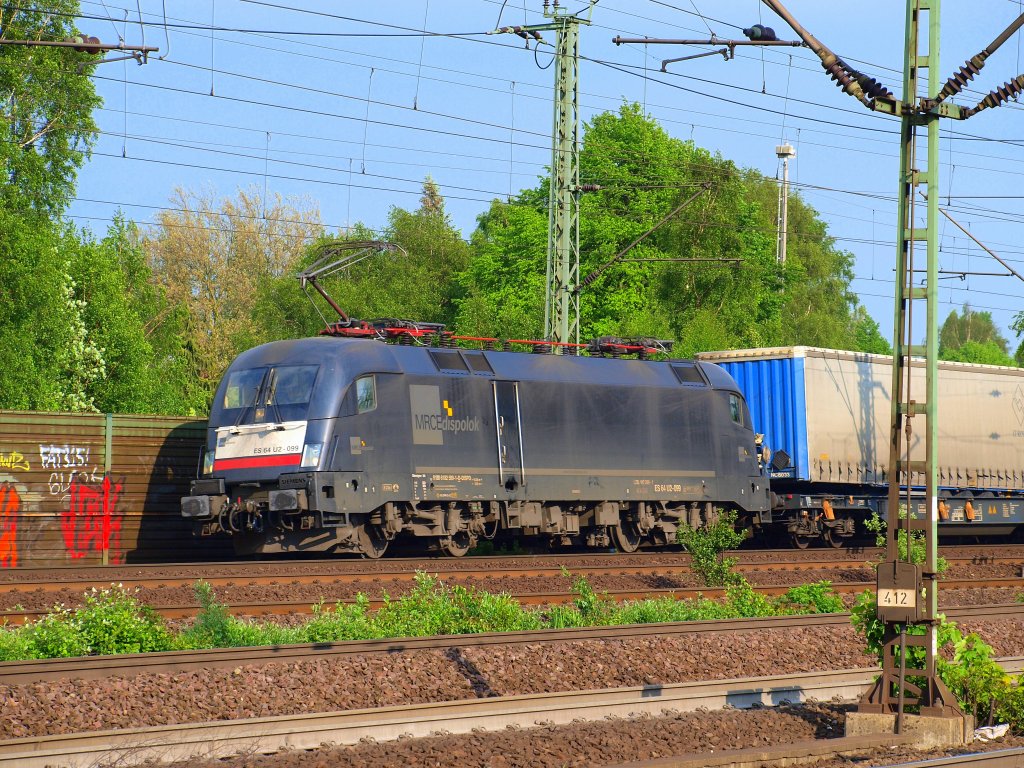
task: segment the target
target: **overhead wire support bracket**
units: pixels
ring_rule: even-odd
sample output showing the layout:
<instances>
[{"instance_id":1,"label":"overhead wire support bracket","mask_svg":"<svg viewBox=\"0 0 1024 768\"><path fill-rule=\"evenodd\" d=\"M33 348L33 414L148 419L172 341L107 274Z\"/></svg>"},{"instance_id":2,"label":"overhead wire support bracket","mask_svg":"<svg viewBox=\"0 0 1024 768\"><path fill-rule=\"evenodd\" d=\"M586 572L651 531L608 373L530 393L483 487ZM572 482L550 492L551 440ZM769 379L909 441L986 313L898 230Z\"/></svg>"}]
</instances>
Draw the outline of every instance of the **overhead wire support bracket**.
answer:
<instances>
[{"instance_id":1,"label":"overhead wire support bracket","mask_svg":"<svg viewBox=\"0 0 1024 768\"><path fill-rule=\"evenodd\" d=\"M577 295L586 287L592 284L606 270L618 262L623 261L626 254L700 196L711 189L713 185L709 180L701 183L700 188L650 228L623 249L611 259L593 271L579 282L575 289ZM676 259L651 259L658 261L673 261Z\"/></svg>"},{"instance_id":2,"label":"overhead wire support bracket","mask_svg":"<svg viewBox=\"0 0 1024 768\"><path fill-rule=\"evenodd\" d=\"M860 101L870 109L897 115L898 103L891 92L872 78L851 67L804 28L778 0L762 0L763 4L782 18L805 44L818 56L826 72L840 88Z\"/></svg>"},{"instance_id":3,"label":"overhead wire support bracket","mask_svg":"<svg viewBox=\"0 0 1024 768\"><path fill-rule=\"evenodd\" d=\"M773 39L757 40L759 39L744 40L721 39L714 35L708 39L641 38L628 38L617 36L611 40L615 45L628 44L702 45L725 46L716 50L682 57L666 59L661 62L661 71L666 73L668 64L721 54L726 61L735 58L735 48L741 46L806 47L803 41L789 41Z\"/></svg>"},{"instance_id":4,"label":"overhead wire support bracket","mask_svg":"<svg viewBox=\"0 0 1024 768\"><path fill-rule=\"evenodd\" d=\"M148 55L159 51L159 48L150 46L131 46L120 42L116 44L103 44L98 38L83 35L69 40L56 41L36 40L20 40L0 39L0 46L7 45L37 47L70 48L80 53L97 54L109 51L128 51L128 55L112 58L106 58L90 63L97 64L108 63L130 59L134 59L140 66L148 62Z\"/></svg>"}]
</instances>

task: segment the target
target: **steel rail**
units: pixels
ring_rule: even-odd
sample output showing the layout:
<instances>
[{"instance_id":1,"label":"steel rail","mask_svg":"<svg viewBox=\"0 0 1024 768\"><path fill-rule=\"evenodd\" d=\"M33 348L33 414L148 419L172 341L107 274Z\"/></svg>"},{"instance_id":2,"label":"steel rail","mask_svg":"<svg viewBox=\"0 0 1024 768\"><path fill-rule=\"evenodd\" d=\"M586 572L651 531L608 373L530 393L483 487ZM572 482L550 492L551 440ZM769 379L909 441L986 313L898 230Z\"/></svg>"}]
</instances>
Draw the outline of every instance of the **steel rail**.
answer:
<instances>
[{"instance_id":1,"label":"steel rail","mask_svg":"<svg viewBox=\"0 0 1024 768\"><path fill-rule=\"evenodd\" d=\"M607 575L677 575L693 573L686 554L681 553L652 553L641 556L646 562L621 562L637 556L605 553L562 555L491 556L459 560L414 558L394 558L385 562L360 560L243 561L95 566L27 567L0 571L0 591L58 591L70 587L101 588L115 582L130 586L173 588L192 585L198 578L218 586L272 585L284 582L307 583L326 580L336 583L351 583L410 580L417 570L440 575L454 581L468 581L500 575L518 577L547 577L561 575L563 566L575 573L588 576ZM876 549L814 553L797 558L792 550L777 551L778 559L744 560L744 551L730 553L738 560L734 567L739 572L792 571L865 567ZM976 565L1024 564L1024 547L998 546L991 554L962 556L951 553L944 557L951 566ZM582 560L607 560L607 563L578 563ZM523 565L509 565L509 560L522 561ZM774 554L766 549L759 554Z\"/></svg>"},{"instance_id":2,"label":"steel rail","mask_svg":"<svg viewBox=\"0 0 1024 768\"><path fill-rule=\"evenodd\" d=\"M1024 763L1024 748L1009 748L971 754L967 754L895 764L891 764L889 768L943 768L947 766L975 766L979 768L1020 768Z\"/></svg>"},{"instance_id":3,"label":"steel rail","mask_svg":"<svg viewBox=\"0 0 1024 768\"><path fill-rule=\"evenodd\" d=\"M616 601L637 600L650 598L695 599L699 598L720 599L726 595L726 589L718 587L655 587L635 590L606 590L601 592ZM305 614L313 612L309 598L271 602L235 602L227 606L231 614L252 617ZM974 579L943 580L942 584L946 590L978 589L1024 589L1024 582L1019 578L986 578ZM568 591L553 592L525 592L512 594L521 604L537 606L571 603L578 595ZM0 610L0 622L16 626L37 620L48 614L49 610ZM177 605L149 606L158 614L169 619L180 619L194 617L200 609L197 605ZM839 594L856 594L875 587L873 582L841 582L832 584L832 589ZM751 585L757 593L768 596L779 596L794 588L793 584L776 585ZM369 598L368 605L372 608L378 608L385 604L384 598ZM332 603L352 604L356 597L331 599Z\"/></svg>"},{"instance_id":4,"label":"steel rail","mask_svg":"<svg viewBox=\"0 0 1024 768\"><path fill-rule=\"evenodd\" d=\"M311 714L280 716L13 739L0 742L0 767L35 768L89 768L97 764L138 765L147 760L163 761L223 758L243 751L269 753L284 749L315 749L326 743L349 746L365 739L383 741L508 728L560 725L618 717L657 716L706 708L767 706L838 698L851 701L878 675L875 668L711 681L500 697ZM843 737L818 741L827 753L864 751L911 742L911 735L872 735L864 737ZM1015 671L1024 668L1019 657L1006 666ZM807 743L780 747L785 750L806 749Z\"/></svg>"},{"instance_id":5,"label":"steel rail","mask_svg":"<svg viewBox=\"0 0 1024 768\"><path fill-rule=\"evenodd\" d=\"M720 751L710 754L689 754L621 764L606 768L756 768L766 765L814 765L828 758L848 757L851 765L865 764L865 758L881 749L911 744L914 737L880 734L803 741L781 746ZM887 768L941 768L966 765L981 768L1020 768L1024 763L1024 748L1007 748L991 751L898 763L888 762L870 764Z\"/></svg>"},{"instance_id":6,"label":"steel rail","mask_svg":"<svg viewBox=\"0 0 1024 768\"><path fill-rule=\"evenodd\" d=\"M377 582L411 582L418 572L426 572L456 582L467 582L498 578L555 578L563 575L563 566L491 566L493 567L452 570L422 568L348 572L316 571L303 573L285 572L268 574L206 575L200 570L189 576L133 576L113 574L102 578L34 579L0 582L0 591L15 593L34 591L56 592L71 587L84 589L108 587L113 581L128 587L163 588L191 587L199 578L215 587L277 585L284 583L310 584L320 582L339 584L363 584ZM689 575L695 573L689 564L662 564L656 563L616 565L578 565L570 569L572 574L592 578L598 576L668 576ZM736 565L734 569L741 572L824 570L845 567L851 568L868 567L865 563L851 563L823 560L774 563L760 562ZM1024 555L1013 562L1024 563Z\"/></svg>"},{"instance_id":7,"label":"steel rail","mask_svg":"<svg viewBox=\"0 0 1024 768\"><path fill-rule=\"evenodd\" d=\"M382 741L406 737L426 737L440 732L453 733L566 724L579 721L695 710L699 708L718 709L728 705L738 708L839 697L847 700L857 697L878 672L875 668L637 687L486 698L428 704L199 723L0 740L0 767L35 768L90 768L96 764L137 765L147 760L171 761L200 758L215 759L245 751L267 753L283 749L315 749L326 743L349 746L367 738Z\"/></svg>"},{"instance_id":8,"label":"steel rail","mask_svg":"<svg viewBox=\"0 0 1024 768\"><path fill-rule=\"evenodd\" d=\"M152 673L182 672L199 669L228 668L254 664L285 663L363 655L378 655L458 648L569 642L625 640L646 637L673 637L693 634L750 632L793 629L809 626L848 626L850 613L659 623L548 630L348 641L187 651L0 662L0 684L17 685L67 678L94 679ZM1003 605L969 606L950 609L945 615L952 620L994 621L1024 617L1024 604L1013 603Z\"/></svg>"}]
</instances>

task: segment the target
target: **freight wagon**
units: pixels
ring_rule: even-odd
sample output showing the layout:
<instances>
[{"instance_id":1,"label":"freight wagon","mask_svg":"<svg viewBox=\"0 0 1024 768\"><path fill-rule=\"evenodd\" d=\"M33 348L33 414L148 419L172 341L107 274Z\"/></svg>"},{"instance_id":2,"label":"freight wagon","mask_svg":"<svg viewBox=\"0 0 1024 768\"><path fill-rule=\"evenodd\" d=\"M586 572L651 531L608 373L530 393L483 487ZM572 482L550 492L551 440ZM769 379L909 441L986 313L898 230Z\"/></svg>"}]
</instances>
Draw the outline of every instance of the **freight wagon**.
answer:
<instances>
[{"instance_id":1,"label":"freight wagon","mask_svg":"<svg viewBox=\"0 0 1024 768\"><path fill-rule=\"evenodd\" d=\"M873 512L886 516L892 376L892 357L799 346L700 353L698 360L717 363L736 380L748 403L754 428L774 453L769 466L771 487L775 497L774 522L800 547L819 537L836 546ZM939 535L1010 535L1024 522L1024 369L940 361L938 389L938 435ZM925 417L912 419L911 460L924 460ZM924 402L924 361L910 367L911 397ZM912 491L923 491L925 477L915 473L911 478ZM911 515L924 515L924 503L911 498Z\"/></svg>"}]
</instances>

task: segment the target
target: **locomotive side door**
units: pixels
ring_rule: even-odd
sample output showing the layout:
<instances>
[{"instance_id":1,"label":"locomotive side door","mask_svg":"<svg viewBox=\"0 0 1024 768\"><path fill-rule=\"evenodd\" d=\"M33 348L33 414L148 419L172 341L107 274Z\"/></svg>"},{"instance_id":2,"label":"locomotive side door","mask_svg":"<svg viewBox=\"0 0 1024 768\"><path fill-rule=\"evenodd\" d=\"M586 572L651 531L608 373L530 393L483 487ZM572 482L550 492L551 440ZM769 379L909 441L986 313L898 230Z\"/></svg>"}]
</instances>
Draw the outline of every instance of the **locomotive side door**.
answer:
<instances>
[{"instance_id":1,"label":"locomotive side door","mask_svg":"<svg viewBox=\"0 0 1024 768\"><path fill-rule=\"evenodd\" d=\"M504 381L493 381L494 390L499 477L499 481L512 497L521 497L525 480L519 402L518 382Z\"/></svg>"}]
</instances>

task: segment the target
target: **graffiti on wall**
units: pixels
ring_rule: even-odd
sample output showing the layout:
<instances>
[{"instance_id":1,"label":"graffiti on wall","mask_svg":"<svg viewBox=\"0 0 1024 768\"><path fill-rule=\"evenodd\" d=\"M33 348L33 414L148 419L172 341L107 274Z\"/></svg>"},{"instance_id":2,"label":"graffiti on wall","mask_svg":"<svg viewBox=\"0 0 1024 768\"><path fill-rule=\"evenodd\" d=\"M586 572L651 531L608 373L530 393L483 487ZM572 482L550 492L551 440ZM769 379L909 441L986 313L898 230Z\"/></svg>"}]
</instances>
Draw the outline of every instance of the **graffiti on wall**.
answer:
<instances>
[{"instance_id":1,"label":"graffiti on wall","mask_svg":"<svg viewBox=\"0 0 1024 768\"><path fill-rule=\"evenodd\" d=\"M48 485L50 495L61 497L62 502L67 500L72 486L75 482L98 484L103 481L103 472L97 473L96 465L88 466L91 450L90 446L39 444L41 467L51 469Z\"/></svg>"},{"instance_id":2,"label":"graffiti on wall","mask_svg":"<svg viewBox=\"0 0 1024 768\"><path fill-rule=\"evenodd\" d=\"M28 471L30 467L28 460L18 451L14 450L7 454L0 452L0 468Z\"/></svg>"},{"instance_id":3,"label":"graffiti on wall","mask_svg":"<svg viewBox=\"0 0 1024 768\"><path fill-rule=\"evenodd\" d=\"M61 514L61 527L66 550L72 559L83 559L87 554L107 551L111 553L110 562L120 562L123 558L120 539L122 519L115 509L123 487L123 481L114 481L108 476L104 476L99 487L92 487L76 479L70 485L70 501L68 510Z\"/></svg>"},{"instance_id":4,"label":"graffiti on wall","mask_svg":"<svg viewBox=\"0 0 1024 768\"><path fill-rule=\"evenodd\" d=\"M0 567L16 567L18 558L17 543L17 517L20 510L21 502L20 494L12 483L6 482L0 485Z\"/></svg>"}]
</instances>

